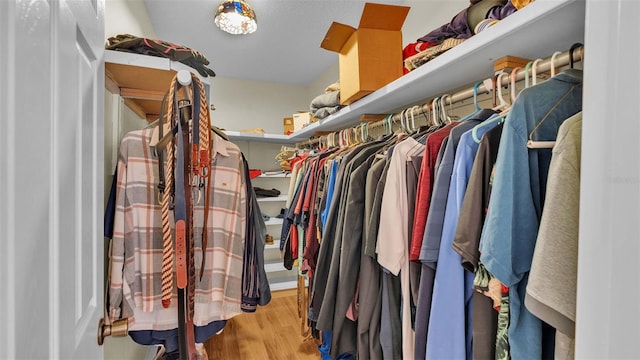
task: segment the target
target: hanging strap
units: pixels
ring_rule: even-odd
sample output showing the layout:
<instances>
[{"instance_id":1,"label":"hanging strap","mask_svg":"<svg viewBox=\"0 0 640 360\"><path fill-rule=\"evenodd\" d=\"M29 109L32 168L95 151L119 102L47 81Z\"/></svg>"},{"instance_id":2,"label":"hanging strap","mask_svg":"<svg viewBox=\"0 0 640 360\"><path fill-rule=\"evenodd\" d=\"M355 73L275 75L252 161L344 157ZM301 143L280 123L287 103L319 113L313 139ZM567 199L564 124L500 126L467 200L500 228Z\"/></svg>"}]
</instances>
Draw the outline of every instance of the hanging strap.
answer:
<instances>
[{"instance_id":1,"label":"hanging strap","mask_svg":"<svg viewBox=\"0 0 640 360\"><path fill-rule=\"evenodd\" d=\"M157 187L158 191L158 196L161 202L164 194L165 188L164 163L163 154L165 150L157 147L156 152L158 160L158 175L159 179ZM168 91L164 96L161 105L160 113L159 118L159 126L158 139L163 139L164 125L165 109L167 97L169 93Z\"/></svg>"},{"instance_id":2,"label":"hanging strap","mask_svg":"<svg viewBox=\"0 0 640 360\"><path fill-rule=\"evenodd\" d=\"M174 194L175 202L174 214L176 239L176 265L177 285L179 289L185 289L187 285L187 263L188 259L187 248L187 212L185 195L184 191L185 181L185 175L183 170L185 165L185 161L183 131L181 121L177 121L177 155L176 170L174 174L175 180L175 190Z\"/></svg>"},{"instance_id":3,"label":"hanging strap","mask_svg":"<svg viewBox=\"0 0 640 360\"><path fill-rule=\"evenodd\" d=\"M183 125L188 126L191 104L187 102L184 106L178 110L176 139L177 149L175 173L175 201L174 216L176 223L176 271L179 302L178 306L180 353L181 359L197 359L197 353L195 347L194 324L195 277L193 241L193 210L191 194L191 186L189 181L191 162L189 150L191 147L189 143L189 132L188 127L183 129ZM178 106L176 98L174 104Z\"/></svg>"},{"instance_id":4,"label":"hanging strap","mask_svg":"<svg viewBox=\"0 0 640 360\"><path fill-rule=\"evenodd\" d=\"M201 265L199 275L199 280L201 280L204 272L206 261L206 251L208 244L208 233L207 229L209 212L210 206L210 192L212 185L212 179L213 167L210 168L207 174L207 178L205 188L205 197L204 216L202 228L202 251L201 249L202 256ZM209 149L211 151L213 142L210 142Z\"/></svg>"},{"instance_id":5,"label":"hanging strap","mask_svg":"<svg viewBox=\"0 0 640 360\"><path fill-rule=\"evenodd\" d=\"M210 122L208 109L206 104L205 93L201 82L195 77L193 77L194 104L193 108L194 124L198 124L198 128L196 132L195 125L193 134L194 142L192 146L192 162L197 161L197 167L193 166L193 174L201 177L206 176L206 182L202 177L199 185L199 191L203 191L204 187L205 197L204 216L202 228L202 246L201 250L202 256L199 274L200 281L203 275L206 261L206 251L208 243L207 227L210 203L211 173L212 171L210 167L212 143L210 127ZM199 148L199 153L195 150Z\"/></svg>"},{"instance_id":6,"label":"hanging strap","mask_svg":"<svg viewBox=\"0 0 640 360\"><path fill-rule=\"evenodd\" d=\"M174 191L173 181L175 156L173 140L167 146L166 154L167 156L165 183L166 188L163 195L161 207L161 215L163 235L163 253L161 274L162 284L162 304L164 308L169 308L171 299L173 287L173 275L174 253L171 228L169 217L169 210L172 194ZM176 100L177 82L177 77L174 77L169 90L169 122L173 128L174 119L177 119L177 104Z\"/></svg>"}]
</instances>

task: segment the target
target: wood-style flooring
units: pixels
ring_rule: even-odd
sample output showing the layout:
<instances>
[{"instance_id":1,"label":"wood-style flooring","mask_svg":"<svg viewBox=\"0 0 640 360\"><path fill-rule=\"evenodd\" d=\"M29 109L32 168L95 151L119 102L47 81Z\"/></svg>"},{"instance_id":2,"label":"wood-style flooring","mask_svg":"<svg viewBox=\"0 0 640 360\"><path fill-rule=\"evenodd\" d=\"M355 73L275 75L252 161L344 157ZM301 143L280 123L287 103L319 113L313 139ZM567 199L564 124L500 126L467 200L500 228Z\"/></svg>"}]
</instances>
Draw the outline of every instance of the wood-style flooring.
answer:
<instances>
[{"instance_id":1,"label":"wood-style flooring","mask_svg":"<svg viewBox=\"0 0 640 360\"><path fill-rule=\"evenodd\" d=\"M320 359L320 354L317 348L318 343L315 339L303 337L301 333L301 321L298 315L298 308L296 290L277 291L273 293L271 303L264 307L259 307L255 313L244 313L237 316L228 321L223 332L210 338L205 344L209 360L218 359L247 360L278 359L287 360L298 359L302 360L311 359Z\"/></svg>"}]
</instances>

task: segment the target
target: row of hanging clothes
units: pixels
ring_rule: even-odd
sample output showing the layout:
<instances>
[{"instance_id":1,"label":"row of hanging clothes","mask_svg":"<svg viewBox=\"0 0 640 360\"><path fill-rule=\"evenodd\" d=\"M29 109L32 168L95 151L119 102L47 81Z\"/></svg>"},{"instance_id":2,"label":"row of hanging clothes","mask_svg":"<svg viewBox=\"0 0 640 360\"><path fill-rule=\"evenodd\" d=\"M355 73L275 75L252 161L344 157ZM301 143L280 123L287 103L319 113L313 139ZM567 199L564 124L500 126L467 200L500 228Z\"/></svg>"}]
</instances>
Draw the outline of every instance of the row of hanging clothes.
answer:
<instances>
[{"instance_id":1,"label":"row of hanging clothes","mask_svg":"<svg viewBox=\"0 0 640 360\"><path fill-rule=\"evenodd\" d=\"M127 335L140 345L161 345L157 358L174 359L189 359L204 358L201 344L223 329L227 320L243 312L255 312L258 305L264 306L270 302L271 294L264 267L265 226L250 179L248 163L239 148L228 140L225 134L212 127L203 85L195 74L187 75L191 85L180 86L177 74L163 103L159 123L127 133L120 142L117 166L105 215L105 237L110 238L109 265L105 305L105 323L112 324L108 336L117 326L120 336Z\"/></svg>"},{"instance_id":2,"label":"row of hanging clothes","mask_svg":"<svg viewBox=\"0 0 640 360\"><path fill-rule=\"evenodd\" d=\"M297 265L301 274L309 278L308 307L305 320L315 335L322 338L321 352L324 359L507 359L572 357L574 336L582 91L582 72L574 67L574 59L581 59L581 44L575 44L571 50L529 63L525 69L514 68L510 75L502 73L465 91L443 96L372 123L298 144L309 148L292 161L292 177L280 246L287 269ZM461 118L453 117L444 104L466 99L473 92L475 111ZM477 100L480 87L494 90L494 107L481 109ZM502 98L502 86L510 85L511 105ZM539 74L550 68L552 76L541 83ZM515 83L524 77L526 87L518 93ZM385 130L380 136L372 136L375 128ZM571 65L556 75L556 67Z\"/></svg>"}]
</instances>

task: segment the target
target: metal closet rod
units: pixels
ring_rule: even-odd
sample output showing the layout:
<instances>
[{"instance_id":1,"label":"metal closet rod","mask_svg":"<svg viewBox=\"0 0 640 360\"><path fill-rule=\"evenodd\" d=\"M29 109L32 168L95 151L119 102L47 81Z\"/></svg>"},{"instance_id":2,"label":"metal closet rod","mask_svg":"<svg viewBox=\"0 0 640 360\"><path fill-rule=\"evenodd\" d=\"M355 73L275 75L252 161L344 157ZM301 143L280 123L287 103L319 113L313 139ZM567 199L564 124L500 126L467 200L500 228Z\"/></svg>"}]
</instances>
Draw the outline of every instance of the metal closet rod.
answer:
<instances>
[{"instance_id":1,"label":"metal closet rod","mask_svg":"<svg viewBox=\"0 0 640 360\"><path fill-rule=\"evenodd\" d=\"M571 56L573 56L573 62L575 63L583 60L584 48L582 45L576 47L576 43L575 49L557 53L555 57L553 56L541 60L536 66L536 74L551 72L552 62L554 63L555 68L559 68L571 64ZM391 124L401 120L401 113L405 113L404 117L411 116L419 116L430 110L431 101L424 104L410 107L399 113L393 114ZM474 88L473 87L456 92L445 98L445 104L449 105L475 97L474 96ZM345 131L354 131L363 124L357 126L337 131L331 134L297 143L297 147L307 146L321 141L325 143L327 138ZM525 78L526 69L519 69L516 73L515 80L520 81ZM367 123L367 127L369 128L382 126L386 120L382 120L374 122ZM498 78L500 82L499 86L504 86L510 84L510 76ZM479 94L491 91L482 83L478 88L477 93ZM533 72L533 66L529 72L531 77Z\"/></svg>"}]
</instances>

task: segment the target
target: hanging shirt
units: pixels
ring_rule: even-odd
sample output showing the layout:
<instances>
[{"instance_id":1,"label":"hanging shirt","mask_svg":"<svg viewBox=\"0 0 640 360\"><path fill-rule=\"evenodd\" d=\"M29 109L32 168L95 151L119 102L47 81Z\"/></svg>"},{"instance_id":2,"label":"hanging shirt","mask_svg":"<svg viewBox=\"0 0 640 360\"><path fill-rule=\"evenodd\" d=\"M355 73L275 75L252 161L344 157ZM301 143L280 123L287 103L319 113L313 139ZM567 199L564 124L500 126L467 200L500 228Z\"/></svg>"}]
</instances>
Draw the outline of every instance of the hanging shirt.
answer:
<instances>
[{"instance_id":1,"label":"hanging shirt","mask_svg":"<svg viewBox=\"0 0 640 360\"><path fill-rule=\"evenodd\" d=\"M324 230L318 254L318 262L316 268L316 279L313 284L309 310L309 319L317 321L319 314L325 295L331 262L333 261L335 237L339 211L338 210L342 196L343 179L346 166L349 162L357 153L361 146L359 146L344 154L336 174L336 179L331 200L327 200L328 204L327 209L326 225L323 226ZM316 324L318 330L328 330L332 327L321 327L321 324Z\"/></svg>"},{"instance_id":2,"label":"hanging shirt","mask_svg":"<svg viewBox=\"0 0 640 360\"><path fill-rule=\"evenodd\" d=\"M317 323L318 329L333 329L331 354L336 357L344 353L355 354L357 340L355 339L356 327L352 322L345 321L347 308L353 297L354 285L344 292L339 289L351 280L343 281L341 277L341 271L343 264L349 256L351 248L351 236L349 226L351 219L347 214L357 207L357 201L351 193L351 181L354 176L354 170L384 145L384 141L375 141L360 146L353 150L354 156L346 162L342 177L340 199L337 207L331 209L336 211L335 231L330 230L331 226L327 225L327 231L323 236L323 243L328 239L333 243L331 259L326 277L326 284ZM353 279L354 274L345 275L345 279Z\"/></svg>"},{"instance_id":3,"label":"hanging shirt","mask_svg":"<svg viewBox=\"0 0 640 360\"><path fill-rule=\"evenodd\" d=\"M380 267L375 259L366 255L365 250L370 231L370 219L372 214L375 191L385 165L386 161L374 155L373 164L367 169L363 226L363 233L359 281L359 296L358 300L359 308L359 314L357 326L357 341L358 357L362 359L382 360L382 350L380 340L381 292L381 274Z\"/></svg>"},{"instance_id":4,"label":"hanging shirt","mask_svg":"<svg viewBox=\"0 0 640 360\"><path fill-rule=\"evenodd\" d=\"M438 257L449 187L455 156L455 152L460 138L462 134L476 125L485 120L496 112L490 109L482 109L451 130L447 145L437 172L434 184L433 193L429 210L429 215L426 222L423 241L419 259L423 262L435 269Z\"/></svg>"},{"instance_id":5,"label":"hanging shirt","mask_svg":"<svg viewBox=\"0 0 640 360\"><path fill-rule=\"evenodd\" d=\"M410 156L414 156L424 152L424 146L410 136L394 147L382 201L380 221L376 251L380 265L389 270L392 274L401 276L402 298L402 352L403 358L412 358L414 349L414 334L411 324L410 295L409 266L408 211L409 213L406 185L406 159Z\"/></svg>"},{"instance_id":6,"label":"hanging shirt","mask_svg":"<svg viewBox=\"0 0 640 360\"><path fill-rule=\"evenodd\" d=\"M534 140L555 141L560 124L581 110L582 90L582 71L571 69L563 72L538 85L523 90L516 99L506 119L500 144L488 214L483 229L481 241L481 261L490 272L510 289L510 315L509 338L513 359L552 357L554 351L545 346L553 342L553 338L542 338L543 327L541 321L530 313L524 306L523 301L544 202L549 165L551 158L551 149L529 149L526 145L531 133Z\"/></svg>"},{"instance_id":7,"label":"hanging shirt","mask_svg":"<svg viewBox=\"0 0 640 360\"><path fill-rule=\"evenodd\" d=\"M472 129L465 132L461 137L455 154L455 158L451 180L449 188L438 260L438 266L435 276L428 336L427 343L427 359L439 359L447 357L458 359L471 358L471 350L472 328L470 323L471 315L470 302L473 290L473 273L465 271L461 266L461 256L453 250L452 245L458 220L468 181L470 176L478 146L472 137ZM480 138L484 133L498 124L489 118L486 125L477 130Z\"/></svg>"},{"instance_id":8,"label":"hanging shirt","mask_svg":"<svg viewBox=\"0 0 640 360\"><path fill-rule=\"evenodd\" d=\"M479 267L479 243L486 212L489 203L491 174L497 157L499 143L503 126L502 122L494 128L488 131L482 137L477 152L460 213L453 244L453 248L462 258L461 263L463 268L472 273L476 273ZM494 302L485 296L491 277L485 269L482 273L488 276L476 276L474 286L478 295L473 294L473 359L479 359L496 358L497 313L494 309ZM503 315L508 316L508 311L503 311ZM506 337L506 327L504 333ZM486 280L481 282L477 280Z\"/></svg>"},{"instance_id":9,"label":"hanging shirt","mask_svg":"<svg viewBox=\"0 0 640 360\"><path fill-rule=\"evenodd\" d=\"M423 155L423 161L420 170L418 181L418 186L414 210L415 217L412 223L413 226L410 253L410 261L418 261L423 240L429 209L436 172L436 162L438 154L444 140L450 133L451 129L460 124L460 122L453 122L427 136L425 151Z\"/></svg>"},{"instance_id":10,"label":"hanging shirt","mask_svg":"<svg viewBox=\"0 0 640 360\"><path fill-rule=\"evenodd\" d=\"M329 175L327 187L326 202L325 206L321 214L322 224L322 228L324 228L326 224L329 210L331 203L333 199L333 194L335 186L338 169L340 163L338 160L334 159L331 164L331 167Z\"/></svg>"},{"instance_id":11,"label":"hanging shirt","mask_svg":"<svg viewBox=\"0 0 640 360\"><path fill-rule=\"evenodd\" d=\"M573 351L574 347L576 306L578 246L580 183L580 169L582 113L578 113L560 126L550 165L545 204L532 262L525 303L527 308L535 315L557 329L555 353L557 359L574 359Z\"/></svg>"},{"instance_id":12,"label":"hanging shirt","mask_svg":"<svg viewBox=\"0 0 640 360\"><path fill-rule=\"evenodd\" d=\"M111 261L112 271L110 285L110 319L129 318L129 330L166 330L178 327L177 302L177 293L174 292L170 308L163 308L161 301L161 262L163 243L163 234L161 224L161 208L157 189L158 169L157 161L150 146L152 128L128 133L121 142L118 160L118 178ZM241 152L237 146L217 136L213 135L209 214L207 226L208 240L204 273L201 281L196 281L194 324L198 326L206 325L215 320L226 320L240 313L242 291L241 282L242 276L246 213L246 191L242 174L243 168ZM194 237L196 273L200 272L204 196L194 207Z\"/></svg>"}]
</instances>

